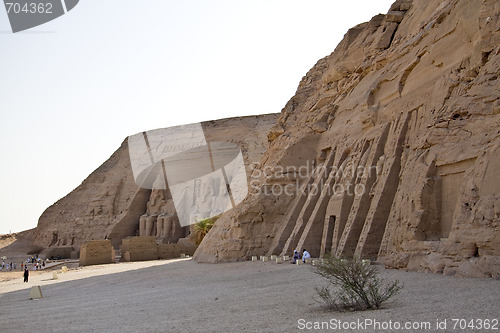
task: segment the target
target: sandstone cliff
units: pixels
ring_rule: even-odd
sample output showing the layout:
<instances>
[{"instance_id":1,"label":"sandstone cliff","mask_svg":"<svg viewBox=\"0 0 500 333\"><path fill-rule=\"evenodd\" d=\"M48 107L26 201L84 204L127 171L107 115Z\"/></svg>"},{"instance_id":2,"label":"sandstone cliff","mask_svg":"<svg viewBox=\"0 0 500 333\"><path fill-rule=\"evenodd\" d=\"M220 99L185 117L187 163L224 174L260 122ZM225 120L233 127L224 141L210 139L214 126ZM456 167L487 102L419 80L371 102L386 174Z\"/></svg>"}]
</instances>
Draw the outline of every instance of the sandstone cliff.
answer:
<instances>
[{"instance_id":1,"label":"sandstone cliff","mask_svg":"<svg viewBox=\"0 0 500 333\"><path fill-rule=\"evenodd\" d=\"M118 250L123 238L136 235L147 236L155 236L159 242L174 243L189 235L189 227L182 228L177 219L175 210L168 190L145 189L137 186L132 172L129 154L128 140L126 139L118 150L73 191L50 207L41 215L37 227L29 232L28 237L45 248L64 247L72 246L77 252L83 243L97 239L110 239L114 247ZM267 146L267 133L278 117L278 113L266 115L232 118L200 123L207 141L231 142L239 146L246 164L250 166L255 161L259 161Z\"/></svg>"},{"instance_id":2,"label":"sandstone cliff","mask_svg":"<svg viewBox=\"0 0 500 333\"><path fill-rule=\"evenodd\" d=\"M239 206L221 217L194 254L199 262L215 262L241 260L252 255L289 254L295 249L306 248L314 257L329 251L342 255L356 255L381 261L389 267L453 274L500 277L500 86L498 79L500 64L500 3L495 0L397 0L386 15L377 15L367 22L350 29L332 54L318 61L301 81L294 97L286 104L277 122L268 133L269 147L251 178L253 191Z\"/></svg>"}]
</instances>

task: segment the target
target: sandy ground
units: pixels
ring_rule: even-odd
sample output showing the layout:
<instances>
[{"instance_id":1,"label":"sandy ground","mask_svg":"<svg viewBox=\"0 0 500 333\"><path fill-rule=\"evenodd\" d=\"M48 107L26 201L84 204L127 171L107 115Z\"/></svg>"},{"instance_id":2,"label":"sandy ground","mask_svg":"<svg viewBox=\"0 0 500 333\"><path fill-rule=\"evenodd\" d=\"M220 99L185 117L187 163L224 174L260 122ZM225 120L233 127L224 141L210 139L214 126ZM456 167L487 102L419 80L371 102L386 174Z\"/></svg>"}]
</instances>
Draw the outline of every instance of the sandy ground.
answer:
<instances>
[{"instance_id":1,"label":"sandy ground","mask_svg":"<svg viewBox=\"0 0 500 333\"><path fill-rule=\"evenodd\" d=\"M274 264L269 262L247 262L224 264L199 264L189 259L125 263L85 267L59 274L57 280L52 280L52 272L40 272L31 276L29 283L23 283L21 275L8 281L0 282L0 331L6 332L209 332L300 332L321 324L326 332L390 332L395 322L416 324L430 322L431 330L412 329L407 332L431 331L440 332L492 332L500 330L460 329L458 324L453 330L453 319L500 319L500 280L457 278L429 274L381 269L381 276L389 280L399 279L405 286L401 294L384 309L361 312L336 313L324 310L315 300L314 287L326 284L325 280L314 273L311 265ZM29 301L29 289L35 285L41 285L43 299ZM361 329L342 329L336 320L353 325ZM446 320L446 329L437 330L436 322ZM367 326L370 320L375 320L384 327Z\"/></svg>"}]
</instances>

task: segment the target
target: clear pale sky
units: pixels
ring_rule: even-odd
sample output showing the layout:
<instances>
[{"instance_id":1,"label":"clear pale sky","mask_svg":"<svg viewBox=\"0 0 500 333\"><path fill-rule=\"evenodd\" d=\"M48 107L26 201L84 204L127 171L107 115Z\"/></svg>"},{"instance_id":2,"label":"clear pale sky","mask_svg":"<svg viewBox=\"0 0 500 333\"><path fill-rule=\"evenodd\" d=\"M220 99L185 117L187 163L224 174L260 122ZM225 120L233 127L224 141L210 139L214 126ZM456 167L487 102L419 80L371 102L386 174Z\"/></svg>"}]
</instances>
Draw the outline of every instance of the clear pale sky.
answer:
<instances>
[{"instance_id":1,"label":"clear pale sky","mask_svg":"<svg viewBox=\"0 0 500 333\"><path fill-rule=\"evenodd\" d=\"M0 234L25 230L36 226L39 217L46 208L70 192L111 155L128 135L147 130L228 117L279 112L293 95L300 80L319 59L331 53L348 29L380 13L386 13L394 0L316 0L186 1L152 0L142 1L120 0L81 0L75 8L62 17L24 32L12 34L4 6L0 6L0 147L2 155L0 166Z\"/></svg>"}]
</instances>

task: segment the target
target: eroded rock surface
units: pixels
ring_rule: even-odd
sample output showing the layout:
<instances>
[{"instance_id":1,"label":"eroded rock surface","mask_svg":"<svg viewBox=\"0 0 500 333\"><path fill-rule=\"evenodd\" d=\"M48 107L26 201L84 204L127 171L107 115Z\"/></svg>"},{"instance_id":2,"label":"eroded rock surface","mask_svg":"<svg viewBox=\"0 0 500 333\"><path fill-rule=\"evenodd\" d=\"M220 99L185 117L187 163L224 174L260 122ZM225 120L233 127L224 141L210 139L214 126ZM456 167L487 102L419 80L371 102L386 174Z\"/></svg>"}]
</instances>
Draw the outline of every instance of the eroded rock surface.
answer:
<instances>
[{"instance_id":1,"label":"eroded rock surface","mask_svg":"<svg viewBox=\"0 0 500 333\"><path fill-rule=\"evenodd\" d=\"M389 267L462 275L500 277L500 86L498 79L500 68L500 3L495 0L473 0L409 1L397 0L386 15L377 15L370 21L350 29L332 54L318 61L299 84L296 94L286 105L267 136L270 146L252 177L253 191L239 206L221 217L195 253L195 259L202 262L215 262L241 260L252 255L290 254L293 250L305 248L315 257L330 251L340 255L356 255L384 262Z\"/></svg>"},{"instance_id":2,"label":"eroded rock surface","mask_svg":"<svg viewBox=\"0 0 500 333\"><path fill-rule=\"evenodd\" d=\"M114 248L118 250L123 239L130 236L153 236L161 243L176 243L190 234L189 226L182 228L179 223L169 190L145 189L137 186L132 172L127 139L117 151L101 166L96 170L73 191L48 208L41 216L37 227L29 232L29 237L46 249L56 247L71 246L78 251L82 244L91 240L110 239ZM246 165L250 166L259 161L266 149L267 144L267 134L279 115L274 114L256 116L231 118L200 123L207 141L230 142L240 147Z\"/></svg>"},{"instance_id":3,"label":"eroded rock surface","mask_svg":"<svg viewBox=\"0 0 500 333\"><path fill-rule=\"evenodd\" d=\"M221 216L195 253L195 259L201 262L218 262L243 260L253 255L291 254L294 249L307 249L314 257L329 252L346 256L356 255L385 263L389 267L457 275L500 277L500 110L498 74L500 70L500 3L496 0L397 0L385 15L379 15L350 29L332 54L320 60L302 79L295 95L285 106L280 114L229 119L202 123L208 141L234 142L242 149L250 181L250 193L239 205ZM180 225L168 190L141 189L134 183L126 140L117 151L76 189L44 212L36 229L29 232L36 243L46 247L71 246L77 249L87 240L108 238L117 249L124 238L136 235L156 238L157 242L172 243L185 241L190 231Z\"/></svg>"}]
</instances>

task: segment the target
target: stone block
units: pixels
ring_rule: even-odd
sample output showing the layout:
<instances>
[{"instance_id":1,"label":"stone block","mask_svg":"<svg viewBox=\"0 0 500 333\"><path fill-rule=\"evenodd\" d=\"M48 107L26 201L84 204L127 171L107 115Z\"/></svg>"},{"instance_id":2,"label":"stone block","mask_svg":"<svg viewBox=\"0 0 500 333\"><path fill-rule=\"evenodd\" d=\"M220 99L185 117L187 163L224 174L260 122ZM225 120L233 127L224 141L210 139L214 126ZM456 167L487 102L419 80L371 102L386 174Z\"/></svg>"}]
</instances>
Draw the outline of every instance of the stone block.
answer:
<instances>
[{"instance_id":1,"label":"stone block","mask_svg":"<svg viewBox=\"0 0 500 333\"><path fill-rule=\"evenodd\" d=\"M306 264L311 264L312 263L312 259L310 258L305 258L304 260Z\"/></svg>"},{"instance_id":2,"label":"stone block","mask_svg":"<svg viewBox=\"0 0 500 333\"><path fill-rule=\"evenodd\" d=\"M303 263L301 259L297 259L296 261L296 265L302 265Z\"/></svg>"},{"instance_id":3,"label":"stone block","mask_svg":"<svg viewBox=\"0 0 500 333\"><path fill-rule=\"evenodd\" d=\"M380 49L385 49L389 47L392 41L392 39L394 32L398 26L398 23L394 22L387 22L384 28L385 28L384 32L380 35L380 38L377 44L377 48Z\"/></svg>"},{"instance_id":4,"label":"stone block","mask_svg":"<svg viewBox=\"0 0 500 333\"><path fill-rule=\"evenodd\" d=\"M312 262L313 267L314 266L318 266L320 262L318 259L313 259Z\"/></svg>"},{"instance_id":5,"label":"stone block","mask_svg":"<svg viewBox=\"0 0 500 333\"><path fill-rule=\"evenodd\" d=\"M62 272L65 273L69 270L68 269L67 266L62 266L61 269Z\"/></svg>"},{"instance_id":6,"label":"stone block","mask_svg":"<svg viewBox=\"0 0 500 333\"><path fill-rule=\"evenodd\" d=\"M83 244L80 250L80 254L79 265L82 266L104 264L113 263L115 259L115 255L110 240L94 240L87 243Z\"/></svg>"},{"instance_id":7,"label":"stone block","mask_svg":"<svg viewBox=\"0 0 500 333\"><path fill-rule=\"evenodd\" d=\"M283 257L283 261L289 261L290 259L291 258L287 255L286 255L284 256Z\"/></svg>"},{"instance_id":8,"label":"stone block","mask_svg":"<svg viewBox=\"0 0 500 333\"><path fill-rule=\"evenodd\" d=\"M183 258L187 258L193 254L196 249L196 245L189 242L182 242L178 242L173 244L161 244L157 245L158 259L166 259Z\"/></svg>"},{"instance_id":9,"label":"stone block","mask_svg":"<svg viewBox=\"0 0 500 333\"><path fill-rule=\"evenodd\" d=\"M256 256L252 256L251 260L253 261L257 261L258 259L258 257Z\"/></svg>"},{"instance_id":10,"label":"stone block","mask_svg":"<svg viewBox=\"0 0 500 333\"><path fill-rule=\"evenodd\" d=\"M59 278L58 277L57 271L53 271L52 275L52 279L54 280Z\"/></svg>"},{"instance_id":11,"label":"stone block","mask_svg":"<svg viewBox=\"0 0 500 333\"><path fill-rule=\"evenodd\" d=\"M134 237L130 237L122 240L121 250L129 253L129 261L141 261L154 260L158 259L158 247L156 243L156 238L153 236L136 236ZM174 257L179 257L180 253L179 254Z\"/></svg>"},{"instance_id":12,"label":"stone block","mask_svg":"<svg viewBox=\"0 0 500 333\"><path fill-rule=\"evenodd\" d=\"M275 256L275 260L276 264L280 264L283 263L283 258L278 256Z\"/></svg>"},{"instance_id":13,"label":"stone block","mask_svg":"<svg viewBox=\"0 0 500 333\"><path fill-rule=\"evenodd\" d=\"M274 261L276 259L276 255L271 255L270 258L271 261Z\"/></svg>"},{"instance_id":14,"label":"stone block","mask_svg":"<svg viewBox=\"0 0 500 333\"><path fill-rule=\"evenodd\" d=\"M33 286L30 291L30 293L29 295L30 299L39 299L43 298L40 286L38 284L37 286Z\"/></svg>"},{"instance_id":15,"label":"stone block","mask_svg":"<svg viewBox=\"0 0 500 333\"><path fill-rule=\"evenodd\" d=\"M389 11L386 16L387 23L388 22L394 22L399 23L403 20L405 13L404 11Z\"/></svg>"}]
</instances>

